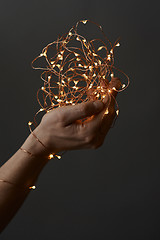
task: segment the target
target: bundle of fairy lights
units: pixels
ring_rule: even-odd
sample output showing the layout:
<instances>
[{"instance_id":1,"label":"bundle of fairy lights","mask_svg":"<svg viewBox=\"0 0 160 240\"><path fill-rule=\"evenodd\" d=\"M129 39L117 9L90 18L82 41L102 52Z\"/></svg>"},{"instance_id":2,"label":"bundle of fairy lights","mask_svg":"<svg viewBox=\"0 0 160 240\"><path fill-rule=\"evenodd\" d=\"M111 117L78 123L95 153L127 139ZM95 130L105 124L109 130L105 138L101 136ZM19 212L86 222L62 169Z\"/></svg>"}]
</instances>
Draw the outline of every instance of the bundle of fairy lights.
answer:
<instances>
[{"instance_id":1,"label":"bundle of fairy lights","mask_svg":"<svg viewBox=\"0 0 160 240\"><path fill-rule=\"evenodd\" d=\"M39 112L43 112L47 113L55 108L68 105L73 105L92 100L102 100L108 93L112 98L112 89L110 89L110 83L115 71L117 71L124 75L123 83L121 78L121 88L117 89L113 87L114 91L120 92L126 89L129 84L129 78L124 72L114 66L114 49L120 45L118 40L112 45L106 36L101 26L89 20L80 20L66 34L60 37L55 41L49 44L43 49L41 54L32 61L32 68L43 70L41 77L43 85L37 92L37 100L41 107L34 117L34 123L36 126L36 117ZM101 32L105 40L95 39L88 40L85 37L78 33L78 28L80 24L85 25L89 23L94 24ZM39 58L44 58L46 65L45 67L35 67L34 64ZM116 112L118 116L119 109L116 100L115 100L117 108ZM55 54L51 53L55 50ZM33 123L29 122L29 126ZM77 44L75 45L75 40Z\"/></svg>"}]
</instances>

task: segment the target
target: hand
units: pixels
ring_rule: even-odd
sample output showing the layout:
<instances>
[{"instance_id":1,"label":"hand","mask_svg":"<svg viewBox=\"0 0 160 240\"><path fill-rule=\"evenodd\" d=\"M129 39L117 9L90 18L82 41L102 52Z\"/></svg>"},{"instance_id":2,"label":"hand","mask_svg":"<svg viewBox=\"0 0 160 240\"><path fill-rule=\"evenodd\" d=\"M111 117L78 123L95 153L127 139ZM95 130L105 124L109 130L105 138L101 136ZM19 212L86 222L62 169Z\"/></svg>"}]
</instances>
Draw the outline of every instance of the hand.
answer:
<instances>
[{"instance_id":1,"label":"hand","mask_svg":"<svg viewBox=\"0 0 160 240\"><path fill-rule=\"evenodd\" d=\"M93 148L97 148L102 145L106 135L112 124L115 114L114 105L115 103L112 97L110 104L108 93L103 102L99 101L92 101L71 106L60 107L53 110L44 115L38 127L33 131L36 135L44 144L47 148L49 152L53 152L55 153L66 150L76 149ZM112 79L110 86L113 87L113 86L118 88L120 80L116 79ZM46 151L43 146L39 143L40 152L42 151ZM105 115L105 111L109 104L109 114ZM89 118L83 123L79 120L84 118ZM113 89L112 93L115 97L116 93Z\"/></svg>"}]
</instances>

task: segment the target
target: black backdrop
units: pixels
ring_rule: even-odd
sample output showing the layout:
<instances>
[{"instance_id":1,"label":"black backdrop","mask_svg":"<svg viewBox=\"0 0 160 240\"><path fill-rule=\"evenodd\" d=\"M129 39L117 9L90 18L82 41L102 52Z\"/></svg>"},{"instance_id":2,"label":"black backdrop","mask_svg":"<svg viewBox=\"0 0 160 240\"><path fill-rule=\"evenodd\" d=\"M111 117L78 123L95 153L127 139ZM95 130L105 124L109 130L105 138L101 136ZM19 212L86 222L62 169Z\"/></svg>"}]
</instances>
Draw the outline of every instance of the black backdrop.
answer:
<instances>
[{"instance_id":1,"label":"black backdrop","mask_svg":"<svg viewBox=\"0 0 160 240\"><path fill-rule=\"evenodd\" d=\"M115 126L109 133L103 146L96 150L88 150L68 152L61 161L51 161L45 168L39 178L37 190L32 192L15 217L1 235L1 240L16 239L66 239L110 239L136 240L141 239L160 239L159 227L160 223L160 181L159 140L158 136L159 126L159 75L158 77L160 36L159 29L159 10L158 1L121 1L115 0L111 1L103 0L94 1L56 0L51 1L45 0L30 1L18 0L0 0L0 9L0 98L1 113L0 122L0 133L1 147L0 156L2 164L19 148L29 133L27 124L39 107L36 101L36 91L41 85L40 72L32 70L30 63L41 51L45 45L56 39L58 35L64 33L79 20L89 18L102 25L107 36L113 43L120 35L121 39L121 47L116 50L116 64L130 76L131 82L130 87L118 96L118 100L120 108L120 116Z\"/></svg>"}]
</instances>

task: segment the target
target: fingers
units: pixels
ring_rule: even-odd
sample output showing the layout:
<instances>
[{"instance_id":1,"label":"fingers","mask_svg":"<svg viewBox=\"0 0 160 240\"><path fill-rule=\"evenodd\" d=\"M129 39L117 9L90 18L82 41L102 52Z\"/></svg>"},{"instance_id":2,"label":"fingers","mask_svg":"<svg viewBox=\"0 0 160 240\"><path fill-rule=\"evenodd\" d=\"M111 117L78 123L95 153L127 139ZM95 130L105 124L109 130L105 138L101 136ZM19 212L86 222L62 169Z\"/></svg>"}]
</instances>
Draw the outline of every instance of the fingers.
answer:
<instances>
[{"instance_id":1,"label":"fingers","mask_svg":"<svg viewBox=\"0 0 160 240\"><path fill-rule=\"evenodd\" d=\"M117 78L112 78L112 80L109 85L109 89L111 89L111 92L108 92L106 96L103 101L103 102L105 106L103 110L98 114L93 117L92 120L88 121L89 122L85 123L85 127L86 131L92 135L94 132L96 136L94 144L95 148L102 145L103 141L104 141L105 137L109 130L112 124L115 117L115 109L114 109L116 94L117 96L117 91L112 88L114 88L118 90L120 88L121 84L120 80ZM105 114L106 110L107 108L108 110L108 114Z\"/></svg>"},{"instance_id":2,"label":"fingers","mask_svg":"<svg viewBox=\"0 0 160 240\"><path fill-rule=\"evenodd\" d=\"M104 108L104 104L99 100L92 102L81 103L76 105L68 106L63 107L55 109L54 112L56 114L58 114L59 120L60 121L65 125L68 125L76 121L77 120L92 116L93 115L98 114Z\"/></svg>"},{"instance_id":3,"label":"fingers","mask_svg":"<svg viewBox=\"0 0 160 240\"><path fill-rule=\"evenodd\" d=\"M106 134L111 126L113 121L115 117L115 101L116 101L115 99L118 93L116 90L117 90L121 87L121 83L119 79L117 78L112 78L111 82L109 84L110 93L109 94L110 101L108 109L108 114L104 114L104 116L102 120L101 128L101 132L105 132L103 133ZM104 100L105 102L105 99Z\"/></svg>"},{"instance_id":4,"label":"fingers","mask_svg":"<svg viewBox=\"0 0 160 240\"><path fill-rule=\"evenodd\" d=\"M118 78L112 78L109 84L109 90L110 92L109 93L111 98L110 107L109 105L109 110L112 110L110 111L114 110L115 100L116 97L118 93L117 90L120 89L121 85L120 79Z\"/></svg>"},{"instance_id":5,"label":"fingers","mask_svg":"<svg viewBox=\"0 0 160 240\"><path fill-rule=\"evenodd\" d=\"M110 97L106 96L104 107L101 112L100 112L94 116L93 117L91 120L89 120L84 123L84 126L87 130L87 127L89 131L93 131L93 132L97 130L95 129L98 129L101 124L103 117L107 107L108 107L109 103L109 98Z\"/></svg>"}]
</instances>

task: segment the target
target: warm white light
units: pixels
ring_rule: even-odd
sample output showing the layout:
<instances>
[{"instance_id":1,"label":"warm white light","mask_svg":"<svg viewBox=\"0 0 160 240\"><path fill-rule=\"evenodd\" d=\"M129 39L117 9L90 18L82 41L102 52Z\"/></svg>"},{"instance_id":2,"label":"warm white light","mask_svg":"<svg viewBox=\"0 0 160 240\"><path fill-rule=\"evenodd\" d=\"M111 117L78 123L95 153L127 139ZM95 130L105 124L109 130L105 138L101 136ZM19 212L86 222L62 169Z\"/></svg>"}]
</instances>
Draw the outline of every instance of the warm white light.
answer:
<instances>
[{"instance_id":1,"label":"warm white light","mask_svg":"<svg viewBox=\"0 0 160 240\"><path fill-rule=\"evenodd\" d=\"M107 60L111 60L111 55L108 55Z\"/></svg>"},{"instance_id":2,"label":"warm white light","mask_svg":"<svg viewBox=\"0 0 160 240\"><path fill-rule=\"evenodd\" d=\"M54 158L54 155L52 154L50 154L48 158L50 159Z\"/></svg>"},{"instance_id":3,"label":"warm white light","mask_svg":"<svg viewBox=\"0 0 160 240\"><path fill-rule=\"evenodd\" d=\"M120 43L118 43L114 46L119 47L120 45Z\"/></svg>"},{"instance_id":4,"label":"warm white light","mask_svg":"<svg viewBox=\"0 0 160 240\"><path fill-rule=\"evenodd\" d=\"M116 110L117 117L119 114L119 110Z\"/></svg>"},{"instance_id":5,"label":"warm white light","mask_svg":"<svg viewBox=\"0 0 160 240\"><path fill-rule=\"evenodd\" d=\"M105 112L105 114L108 114L109 112L108 107Z\"/></svg>"},{"instance_id":6,"label":"warm white light","mask_svg":"<svg viewBox=\"0 0 160 240\"><path fill-rule=\"evenodd\" d=\"M36 186L32 186L30 187L28 188L30 189L34 189L32 190L36 189Z\"/></svg>"},{"instance_id":7,"label":"warm white light","mask_svg":"<svg viewBox=\"0 0 160 240\"><path fill-rule=\"evenodd\" d=\"M88 20L82 20L83 24L86 24Z\"/></svg>"},{"instance_id":8,"label":"warm white light","mask_svg":"<svg viewBox=\"0 0 160 240\"><path fill-rule=\"evenodd\" d=\"M103 50L101 49L105 46L100 46L98 49L98 51Z\"/></svg>"},{"instance_id":9,"label":"warm white light","mask_svg":"<svg viewBox=\"0 0 160 240\"><path fill-rule=\"evenodd\" d=\"M114 74L112 73L110 74L111 78L114 77Z\"/></svg>"}]
</instances>

